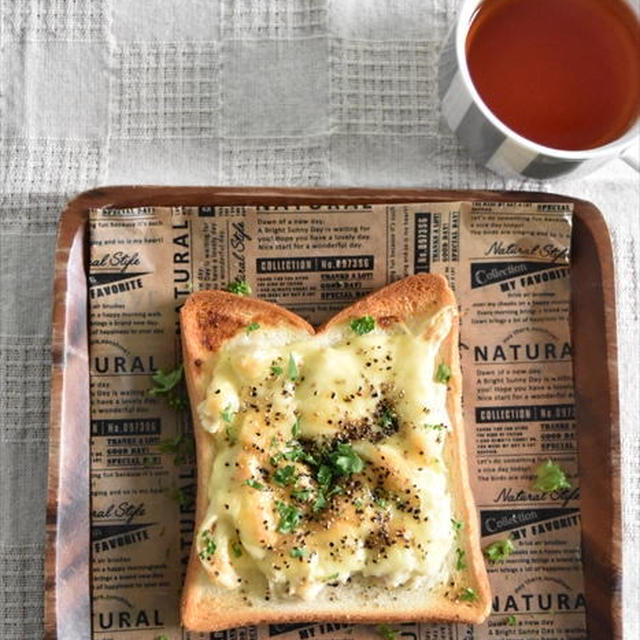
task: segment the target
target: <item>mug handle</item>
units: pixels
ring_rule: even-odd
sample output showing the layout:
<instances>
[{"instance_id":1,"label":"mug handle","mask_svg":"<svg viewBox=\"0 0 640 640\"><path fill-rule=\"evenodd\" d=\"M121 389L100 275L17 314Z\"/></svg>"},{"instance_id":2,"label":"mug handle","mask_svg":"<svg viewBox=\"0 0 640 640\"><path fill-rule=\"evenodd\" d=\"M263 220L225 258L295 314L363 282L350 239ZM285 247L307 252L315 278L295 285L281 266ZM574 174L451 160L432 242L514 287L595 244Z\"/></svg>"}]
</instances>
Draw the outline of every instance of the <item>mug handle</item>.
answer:
<instances>
[{"instance_id":1,"label":"mug handle","mask_svg":"<svg viewBox=\"0 0 640 640\"><path fill-rule=\"evenodd\" d=\"M625 163L637 172L640 173L640 145L636 146L632 145L625 150L620 157Z\"/></svg>"}]
</instances>

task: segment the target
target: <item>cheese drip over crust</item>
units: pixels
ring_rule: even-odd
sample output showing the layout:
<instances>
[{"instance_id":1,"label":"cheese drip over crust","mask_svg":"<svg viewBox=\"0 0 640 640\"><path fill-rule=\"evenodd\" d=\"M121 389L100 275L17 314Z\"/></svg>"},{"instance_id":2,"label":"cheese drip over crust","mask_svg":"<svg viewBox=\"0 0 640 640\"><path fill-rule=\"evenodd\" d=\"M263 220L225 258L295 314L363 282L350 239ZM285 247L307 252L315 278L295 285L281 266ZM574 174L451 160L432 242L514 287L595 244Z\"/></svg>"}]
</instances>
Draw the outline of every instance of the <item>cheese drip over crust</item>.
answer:
<instances>
[{"instance_id":1,"label":"cheese drip over crust","mask_svg":"<svg viewBox=\"0 0 640 640\"><path fill-rule=\"evenodd\" d=\"M450 331L456 311L448 306L414 324L395 323L388 330L378 326L361 335L346 324L308 338L279 329L252 327L228 341L206 371L206 395L198 410L202 425L211 435L214 454L208 489L208 510L197 535L197 551L203 566L214 583L232 590L260 574L271 592L309 600L329 584L342 583L356 577L393 587L411 583L429 589L452 578L456 542L446 447L451 421L447 411L448 364L441 359L441 346Z\"/></svg>"}]
</instances>

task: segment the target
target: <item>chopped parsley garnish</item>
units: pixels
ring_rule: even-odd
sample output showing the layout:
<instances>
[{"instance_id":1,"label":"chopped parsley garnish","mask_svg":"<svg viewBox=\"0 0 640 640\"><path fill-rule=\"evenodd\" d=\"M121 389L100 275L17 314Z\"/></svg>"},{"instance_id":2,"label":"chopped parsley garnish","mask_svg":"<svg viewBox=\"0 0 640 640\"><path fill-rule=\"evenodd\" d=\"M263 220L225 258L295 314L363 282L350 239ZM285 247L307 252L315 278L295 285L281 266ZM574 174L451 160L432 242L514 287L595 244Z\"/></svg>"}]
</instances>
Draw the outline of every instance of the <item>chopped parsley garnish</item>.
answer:
<instances>
[{"instance_id":1,"label":"chopped parsley garnish","mask_svg":"<svg viewBox=\"0 0 640 640\"><path fill-rule=\"evenodd\" d=\"M191 505L191 501L189 497L179 488L175 488L169 493L169 497L174 500L178 502L181 508L188 509Z\"/></svg>"},{"instance_id":2,"label":"chopped parsley garnish","mask_svg":"<svg viewBox=\"0 0 640 640\"><path fill-rule=\"evenodd\" d=\"M278 469L273 473L273 480L281 486L287 486L291 484L294 484L297 479L296 470L295 466L291 465L286 466Z\"/></svg>"},{"instance_id":3,"label":"chopped parsley garnish","mask_svg":"<svg viewBox=\"0 0 640 640\"><path fill-rule=\"evenodd\" d=\"M299 378L299 371L295 360L292 354L289 354L288 366L287 370L287 374L290 380L295 381Z\"/></svg>"},{"instance_id":4,"label":"chopped parsley garnish","mask_svg":"<svg viewBox=\"0 0 640 640\"><path fill-rule=\"evenodd\" d=\"M294 489L291 493L292 498L301 502L306 502L312 497L311 511L317 512L327 507L332 496L344 492L341 483L343 478L363 470L365 463L353 449L351 445L346 443L339 443L332 449L319 449L308 451L296 440L287 441L287 450L278 452L269 459L272 466L277 467L282 459L293 462L303 462L310 466L317 484L315 488ZM272 475L272 480L282 487L294 485L298 478L295 465L288 465L277 469ZM293 430L297 431L294 424Z\"/></svg>"},{"instance_id":5,"label":"chopped parsley garnish","mask_svg":"<svg viewBox=\"0 0 640 640\"><path fill-rule=\"evenodd\" d=\"M533 485L533 488L544 493L548 493L563 489L571 489L571 484L568 480L564 471L559 465L549 460L539 465L536 470L536 479Z\"/></svg>"},{"instance_id":6,"label":"chopped parsley garnish","mask_svg":"<svg viewBox=\"0 0 640 640\"><path fill-rule=\"evenodd\" d=\"M274 365L273 364L270 368L272 374L275 376L281 375L283 372L283 371L282 367Z\"/></svg>"},{"instance_id":7,"label":"chopped parsley garnish","mask_svg":"<svg viewBox=\"0 0 640 640\"><path fill-rule=\"evenodd\" d=\"M261 491L265 488L263 484L251 478L245 481L245 484L250 487L257 490Z\"/></svg>"},{"instance_id":8,"label":"chopped parsley garnish","mask_svg":"<svg viewBox=\"0 0 640 640\"><path fill-rule=\"evenodd\" d=\"M302 489L296 490L291 491L291 496L295 499L302 502L306 502L309 498L311 493L311 489Z\"/></svg>"},{"instance_id":9,"label":"chopped parsley garnish","mask_svg":"<svg viewBox=\"0 0 640 640\"><path fill-rule=\"evenodd\" d=\"M424 423L424 428L437 431L441 431L446 429L446 427L443 423L437 424L430 424Z\"/></svg>"},{"instance_id":10,"label":"chopped parsley garnish","mask_svg":"<svg viewBox=\"0 0 640 640\"><path fill-rule=\"evenodd\" d=\"M452 518L451 521L452 526L455 532L459 532L463 529L464 525L464 522Z\"/></svg>"},{"instance_id":11,"label":"chopped parsley garnish","mask_svg":"<svg viewBox=\"0 0 640 640\"><path fill-rule=\"evenodd\" d=\"M235 432L232 425L234 414L231 409L231 405L227 405L223 411L219 413L221 418L226 424L225 431L227 438L231 444L235 444Z\"/></svg>"},{"instance_id":12,"label":"chopped parsley garnish","mask_svg":"<svg viewBox=\"0 0 640 640\"><path fill-rule=\"evenodd\" d=\"M292 426L291 432L293 437L296 438L300 435L300 428L299 417L298 419L297 417Z\"/></svg>"},{"instance_id":13,"label":"chopped parsley garnish","mask_svg":"<svg viewBox=\"0 0 640 640\"><path fill-rule=\"evenodd\" d=\"M207 529L202 534L204 548L199 554L200 558L208 560L216 553L217 546L210 533Z\"/></svg>"},{"instance_id":14,"label":"chopped parsley garnish","mask_svg":"<svg viewBox=\"0 0 640 640\"><path fill-rule=\"evenodd\" d=\"M363 335L373 331L375 325L375 321L373 317L368 315L366 315L359 318L355 318L350 321L350 327L353 332L359 335Z\"/></svg>"},{"instance_id":15,"label":"chopped parsley garnish","mask_svg":"<svg viewBox=\"0 0 640 640\"><path fill-rule=\"evenodd\" d=\"M339 443L334 451L329 454L329 458L335 471L341 475L348 475L361 472L364 468L365 464L349 443Z\"/></svg>"},{"instance_id":16,"label":"chopped parsley garnish","mask_svg":"<svg viewBox=\"0 0 640 640\"><path fill-rule=\"evenodd\" d=\"M226 288L227 291L241 296L248 295L252 294L252 289L247 281L242 279L236 279L228 284Z\"/></svg>"},{"instance_id":17,"label":"chopped parsley garnish","mask_svg":"<svg viewBox=\"0 0 640 640\"><path fill-rule=\"evenodd\" d=\"M174 370L165 372L160 368L152 374L152 380L155 386L148 390L149 395L155 397L161 397L165 398L169 406L177 410L185 409L188 405L187 398L182 388L181 383L183 379L183 366L181 365Z\"/></svg>"},{"instance_id":18,"label":"chopped parsley garnish","mask_svg":"<svg viewBox=\"0 0 640 640\"><path fill-rule=\"evenodd\" d=\"M464 550L456 547L456 570L463 570L467 567L465 559L465 555L466 555Z\"/></svg>"},{"instance_id":19,"label":"chopped parsley garnish","mask_svg":"<svg viewBox=\"0 0 640 640\"><path fill-rule=\"evenodd\" d=\"M230 404L229 403L221 413L220 411L220 416L224 422L228 423L228 424L232 422L233 420L234 414L233 412Z\"/></svg>"},{"instance_id":20,"label":"chopped parsley garnish","mask_svg":"<svg viewBox=\"0 0 640 640\"><path fill-rule=\"evenodd\" d=\"M246 332L249 333L257 330L260 328L260 324L256 322L253 322L246 326Z\"/></svg>"},{"instance_id":21,"label":"chopped parsley garnish","mask_svg":"<svg viewBox=\"0 0 640 640\"><path fill-rule=\"evenodd\" d=\"M442 383L447 383L451 377L451 368L444 362L439 364L437 369L435 378L437 382Z\"/></svg>"},{"instance_id":22,"label":"chopped parsley garnish","mask_svg":"<svg viewBox=\"0 0 640 640\"><path fill-rule=\"evenodd\" d=\"M333 581L338 579L339 575L340 574L336 572L326 577L326 580L329 581Z\"/></svg>"},{"instance_id":23,"label":"chopped parsley garnish","mask_svg":"<svg viewBox=\"0 0 640 640\"><path fill-rule=\"evenodd\" d=\"M287 444L290 448L271 457L270 461L275 466L279 460L283 458L292 461L298 461L302 460L312 465L316 465L317 463L313 456L305 451L297 442L290 441Z\"/></svg>"},{"instance_id":24,"label":"chopped parsley garnish","mask_svg":"<svg viewBox=\"0 0 640 640\"><path fill-rule=\"evenodd\" d=\"M507 625L510 626L516 626L517 624L517 620L515 616L513 615L509 615L507 618Z\"/></svg>"},{"instance_id":25,"label":"chopped parsley garnish","mask_svg":"<svg viewBox=\"0 0 640 640\"><path fill-rule=\"evenodd\" d=\"M235 542L233 543L232 544L232 550L235 557L238 558L242 556L243 555L242 550L242 549L239 543Z\"/></svg>"},{"instance_id":26,"label":"chopped parsley garnish","mask_svg":"<svg viewBox=\"0 0 640 640\"><path fill-rule=\"evenodd\" d=\"M316 498L312 507L312 510L315 512L321 511L323 509L328 505L327 497L321 491Z\"/></svg>"},{"instance_id":27,"label":"chopped parsley garnish","mask_svg":"<svg viewBox=\"0 0 640 640\"><path fill-rule=\"evenodd\" d=\"M288 505L281 501L277 501L276 506L280 518L277 527L277 531L280 533L287 534L292 532L297 528L300 523L301 517L301 511L294 506Z\"/></svg>"},{"instance_id":28,"label":"chopped parsley garnish","mask_svg":"<svg viewBox=\"0 0 640 640\"><path fill-rule=\"evenodd\" d=\"M284 456L283 452L279 452L269 458L270 464L273 466L277 466L279 462Z\"/></svg>"},{"instance_id":29,"label":"chopped parsley garnish","mask_svg":"<svg viewBox=\"0 0 640 640\"><path fill-rule=\"evenodd\" d=\"M383 429L388 429L393 427L395 422L397 421L397 417L393 410L387 407L383 411L378 419L378 425Z\"/></svg>"},{"instance_id":30,"label":"chopped parsley garnish","mask_svg":"<svg viewBox=\"0 0 640 640\"><path fill-rule=\"evenodd\" d=\"M468 587L464 587L461 591L459 595L459 600L469 602L473 602L477 600L478 596L474 589Z\"/></svg>"},{"instance_id":31,"label":"chopped parsley garnish","mask_svg":"<svg viewBox=\"0 0 640 640\"><path fill-rule=\"evenodd\" d=\"M164 396L170 391L174 389L177 384L182 380L183 374L183 366L179 365L175 370L166 372L161 369L159 369L152 374L152 380L156 386L148 391L151 396Z\"/></svg>"},{"instance_id":32,"label":"chopped parsley garnish","mask_svg":"<svg viewBox=\"0 0 640 640\"><path fill-rule=\"evenodd\" d=\"M290 557L295 558L302 558L307 556L307 551L304 549L295 547L291 549L289 553Z\"/></svg>"},{"instance_id":33,"label":"chopped parsley garnish","mask_svg":"<svg viewBox=\"0 0 640 640\"><path fill-rule=\"evenodd\" d=\"M513 542L508 538L496 541L484 549L484 554L491 564L495 564L505 560L505 559L509 557L514 550Z\"/></svg>"},{"instance_id":34,"label":"chopped parsley garnish","mask_svg":"<svg viewBox=\"0 0 640 640\"><path fill-rule=\"evenodd\" d=\"M166 439L158 441L158 450L162 453L174 453L174 464L179 465L183 464L194 457L194 442L192 437L183 434L179 434L173 438Z\"/></svg>"},{"instance_id":35,"label":"chopped parsley garnish","mask_svg":"<svg viewBox=\"0 0 640 640\"><path fill-rule=\"evenodd\" d=\"M397 630L393 629L387 624L380 624L375 627L377 631L384 640L395 640L397 635L399 632Z\"/></svg>"},{"instance_id":36,"label":"chopped parsley garnish","mask_svg":"<svg viewBox=\"0 0 640 640\"><path fill-rule=\"evenodd\" d=\"M317 471L316 478L320 486L328 487L332 479L333 475L330 467L324 464L322 464Z\"/></svg>"},{"instance_id":37,"label":"chopped parsley garnish","mask_svg":"<svg viewBox=\"0 0 640 640\"><path fill-rule=\"evenodd\" d=\"M383 509L387 507L388 503L387 500L380 496L374 494L373 499L374 503L379 507Z\"/></svg>"}]
</instances>

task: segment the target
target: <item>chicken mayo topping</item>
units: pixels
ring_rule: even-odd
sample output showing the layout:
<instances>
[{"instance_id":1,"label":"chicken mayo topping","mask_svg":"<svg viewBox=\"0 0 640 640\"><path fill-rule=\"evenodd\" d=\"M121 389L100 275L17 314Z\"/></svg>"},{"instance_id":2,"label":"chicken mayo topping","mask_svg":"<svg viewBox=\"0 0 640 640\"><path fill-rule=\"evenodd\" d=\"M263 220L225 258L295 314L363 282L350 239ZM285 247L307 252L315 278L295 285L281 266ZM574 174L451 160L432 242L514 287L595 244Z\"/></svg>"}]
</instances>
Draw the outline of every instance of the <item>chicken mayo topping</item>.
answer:
<instances>
[{"instance_id":1,"label":"chicken mayo topping","mask_svg":"<svg viewBox=\"0 0 640 640\"><path fill-rule=\"evenodd\" d=\"M441 344L450 331L456 310L449 306L417 325L396 324L384 330L367 317L312 337L251 325L225 344L208 371L205 400L197 407L202 425L211 435L214 454L208 489L208 509L197 535L197 554L213 583L234 590L259 572L273 593L311 599L328 585L343 583L356 576L392 587L412 582L427 588L450 579L456 560L456 523L452 503L445 445L451 426L446 404L450 368L440 355Z\"/></svg>"}]
</instances>

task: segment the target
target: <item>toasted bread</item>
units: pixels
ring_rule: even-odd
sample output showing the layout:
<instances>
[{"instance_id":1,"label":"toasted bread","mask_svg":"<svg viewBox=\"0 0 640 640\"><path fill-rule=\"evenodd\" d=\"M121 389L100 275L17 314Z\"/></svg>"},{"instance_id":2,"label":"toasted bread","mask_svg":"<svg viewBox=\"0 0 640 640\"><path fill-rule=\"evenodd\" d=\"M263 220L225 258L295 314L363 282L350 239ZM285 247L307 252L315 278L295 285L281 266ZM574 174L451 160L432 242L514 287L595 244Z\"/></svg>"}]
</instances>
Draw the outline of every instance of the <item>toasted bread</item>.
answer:
<instances>
[{"instance_id":1,"label":"toasted bread","mask_svg":"<svg viewBox=\"0 0 640 640\"><path fill-rule=\"evenodd\" d=\"M195 533L182 598L183 626L195 631L209 631L249 624L318 621L371 623L417 621L483 622L490 609L490 591L480 546L476 512L469 483L461 409L461 381L455 299L443 276L415 275L392 284L346 308L315 332L302 318L275 305L221 291L192 293L181 312L184 366L194 422L198 476ZM422 392L432 405L417 411Z\"/></svg>"}]
</instances>

